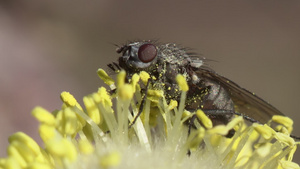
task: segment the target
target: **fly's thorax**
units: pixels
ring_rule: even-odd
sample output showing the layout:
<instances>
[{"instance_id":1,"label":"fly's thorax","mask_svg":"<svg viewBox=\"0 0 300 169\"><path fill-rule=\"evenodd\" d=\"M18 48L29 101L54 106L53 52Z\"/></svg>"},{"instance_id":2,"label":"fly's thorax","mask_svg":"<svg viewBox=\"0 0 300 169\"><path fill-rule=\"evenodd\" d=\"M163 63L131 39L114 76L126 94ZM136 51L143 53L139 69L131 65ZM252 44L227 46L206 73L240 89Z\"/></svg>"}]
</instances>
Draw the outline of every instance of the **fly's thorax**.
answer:
<instances>
[{"instance_id":1,"label":"fly's thorax","mask_svg":"<svg viewBox=\"0 0 300 169\"><path fill-rule=\"evenodd\" d=\"M176 81L176 76L179 74L183 74L189 81L190 77L188 73L188 68L191 62L191 60L185 50L181 48L175 44L164 44L159 46L159 50L157 64L157 78L162 85L165 93L165 98L170 99L179 100L181 92L178 85Z\"/></svg>"},{"instance_id":2,"label":"fly's thorax","mask_svg":"<svg viewBox=\"0 0 300 169\"><path fill-rule=\"evenodd\" d=\"M164 44L159 46L159 58L165 62L169 63L170 64L175 64L179 66L180 67L186 66L186 65L191 63L191 59L187 53L186 53L185 49L178 46L178 45L171 43L167 43L169 44Z\"/></svg>"}]
</instances>

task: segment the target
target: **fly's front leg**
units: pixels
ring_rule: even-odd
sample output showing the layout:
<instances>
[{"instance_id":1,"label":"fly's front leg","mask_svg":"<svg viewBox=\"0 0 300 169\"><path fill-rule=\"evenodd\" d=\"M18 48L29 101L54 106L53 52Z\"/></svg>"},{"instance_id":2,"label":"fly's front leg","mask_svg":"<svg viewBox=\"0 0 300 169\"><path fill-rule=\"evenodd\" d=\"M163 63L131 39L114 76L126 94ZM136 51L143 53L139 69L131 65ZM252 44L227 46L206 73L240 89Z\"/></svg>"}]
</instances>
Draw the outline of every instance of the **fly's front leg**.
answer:
<instances>
[{"instance_id":1,"label":"fly's front leg","mask_svg":"<svg viewBox=\"0 0 300 169\"><path fill-rule=\"evenodd\" d=\"M134 125L137 119L141 114L143 110L147 96L149 85L151 80L149 79L146 86L145 90L145 94L143 98L142 99L139 109L138 113L134 118L134 119L129 126L129 129Z\"/></svg>"}]
</instances>

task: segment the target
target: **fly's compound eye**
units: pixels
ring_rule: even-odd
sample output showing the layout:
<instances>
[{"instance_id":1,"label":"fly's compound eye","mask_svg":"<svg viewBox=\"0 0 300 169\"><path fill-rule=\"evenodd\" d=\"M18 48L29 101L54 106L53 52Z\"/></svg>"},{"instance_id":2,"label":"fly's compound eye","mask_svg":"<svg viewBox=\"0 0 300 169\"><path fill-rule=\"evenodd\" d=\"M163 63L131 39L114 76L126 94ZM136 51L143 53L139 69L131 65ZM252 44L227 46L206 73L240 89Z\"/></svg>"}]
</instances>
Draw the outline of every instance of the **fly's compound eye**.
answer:
<instances>
[{"instance_id":1,"label":"fly's compound eye","mask_svg":"<svg viewBox=\"0 0 300 169\"><path fill-rule=\"evenodd\" d=\"M144 44L140 46L138 50L138 57L143 63L147 63L152 61L157 55L157 50L155 45L151 44Z\"/></svg>"}]
</instances>

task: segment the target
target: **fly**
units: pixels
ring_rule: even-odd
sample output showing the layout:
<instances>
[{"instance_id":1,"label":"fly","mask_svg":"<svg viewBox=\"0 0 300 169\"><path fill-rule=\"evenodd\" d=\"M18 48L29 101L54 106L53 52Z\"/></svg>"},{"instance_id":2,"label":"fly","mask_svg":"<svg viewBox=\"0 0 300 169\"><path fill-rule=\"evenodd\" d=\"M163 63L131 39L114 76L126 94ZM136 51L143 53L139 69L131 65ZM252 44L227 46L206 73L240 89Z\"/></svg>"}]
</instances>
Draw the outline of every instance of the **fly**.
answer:
<instances>
[{"instance_id":1,"label":"fly","mask_svg":"<svg viewBox=\"0 0 300 169\"><path fill-rule=\"evenodd\" d=\"M152 76L154 76L156 80L155 84L164 84L160 86L165 91L167 99L179 100L180 95L179 88L176 82L176 75L181 74L185 75L189 86L189 90L187 94L186 107L184 108L191 111L195 111L198 109L202 109L212 121L214 125L226 124L231 120L234 115L240 115L251 122L267 123L274 115L283 115L280 111L262 99L228 79L218 74L207 66L204 59L199 57L192 53L187 52L187 49L179 46L173 43L162 44L152 41L138 41L136 42L129 43L117 49L117 53L121 54L117 63L109 64L108 66L115 71L122 69L127 72L127 78L130 79L133 74L142 71L146 71Z\"/></svg>"}]
</instances>

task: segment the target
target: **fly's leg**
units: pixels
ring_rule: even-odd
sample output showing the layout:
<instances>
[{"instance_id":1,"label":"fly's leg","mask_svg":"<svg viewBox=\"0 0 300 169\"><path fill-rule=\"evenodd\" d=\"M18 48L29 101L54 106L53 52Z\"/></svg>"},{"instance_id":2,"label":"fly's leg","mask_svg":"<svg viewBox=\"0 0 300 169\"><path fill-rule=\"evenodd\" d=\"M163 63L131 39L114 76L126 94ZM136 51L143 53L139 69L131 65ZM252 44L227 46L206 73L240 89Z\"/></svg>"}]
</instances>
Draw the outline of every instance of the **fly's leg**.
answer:
<instances>
[{"instance_id":1,"label":"fly's leg","mask_svg":"<svg viewBox=\"0 0 300 169\"><path fill-rule=\"evenodd\" d=\"M147 96L149 85L150 83L150 79L149 79L146 86L145 93L140 105L138 113L134 118L130 125L129 124L129 129L134 125L137 119L141 114L143 110Z\"/></svg>"},{"instance_id":2,"label":"fly's leg","mask_svg":"<svg viewBox=\"0 0 300 169\"><path fill-rule=\"evenodd\" d=\"M134 125L137 119L141 114L143 110L147 96L149 84L150 84L150 80L148 80L145 91L145 94L141 102L141 104L139 108L138 114L134 117L134 119L130 124L128 128L129 129ZM112 94L116 94L116 89L112 90L109 91L109 92L112 96ZM104 132L107 134L111 132L109 131Z\"/></svg>"},{"instance_id":3,"label":"fly's leg","mask_svg":"<svg viewBox=\"0 0 300 169\"><path fill-rule=\"evenodd\" d=\"M117 63L113 62L107 65L111 70L115 72L119 72L121 69L119 65Z\"/></svg>"},{"instance_id":4,"label":"fly's leg","mask_svg":"<svg viewBox=\"0 0 300 169\"><path fill-rule=\"evenodd\" d=\"M252 123L257 123L262 124L259 121L252 118L244 114L236 112L232 110L222 110L218 109L220 110L203 110L207 115L212 116L218 116L233 115L233 114L236 115L241 116L246 120Z\"/></svg>"},{"instance_id":5,"label":"fly's leg","mask_svg":"<svg viewBox=\"0 0 300 169\"><path fill-rule=\"evenodd\" d=\"M257 123L262 124L260 122L246 115L236 112L233 113L236 115L241 116L246 120L252 123Z\"/></svg>"}]
</instances>

